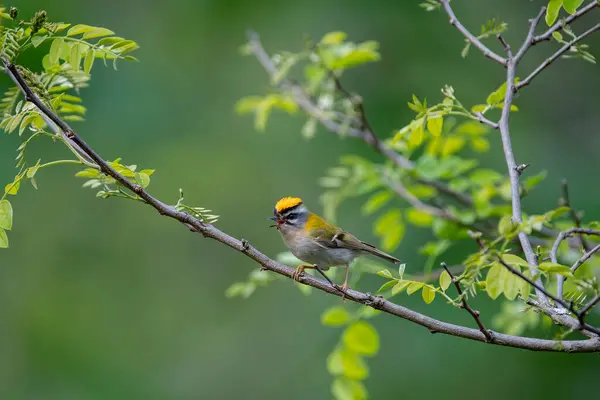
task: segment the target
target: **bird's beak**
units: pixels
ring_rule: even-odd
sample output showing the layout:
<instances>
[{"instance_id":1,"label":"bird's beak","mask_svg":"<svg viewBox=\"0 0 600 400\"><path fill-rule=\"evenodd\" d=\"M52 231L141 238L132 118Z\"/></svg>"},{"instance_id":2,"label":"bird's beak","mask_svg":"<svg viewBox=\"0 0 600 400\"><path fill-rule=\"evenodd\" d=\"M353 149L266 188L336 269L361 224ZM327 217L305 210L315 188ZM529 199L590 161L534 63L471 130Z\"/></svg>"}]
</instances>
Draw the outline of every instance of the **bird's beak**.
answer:
<instances>
[{"instance_id":1,"label":"bird's beak","mask_svg":"<svg viewBox=\"0 0 600 400\"><path fill-rule=\"evenodd\" d=\"M277 223L269 226L270 227L278 227L285 222L280 218L278 217L271 217L267 219L269 220L274 221Z\"/></svg>"}]
</instances>

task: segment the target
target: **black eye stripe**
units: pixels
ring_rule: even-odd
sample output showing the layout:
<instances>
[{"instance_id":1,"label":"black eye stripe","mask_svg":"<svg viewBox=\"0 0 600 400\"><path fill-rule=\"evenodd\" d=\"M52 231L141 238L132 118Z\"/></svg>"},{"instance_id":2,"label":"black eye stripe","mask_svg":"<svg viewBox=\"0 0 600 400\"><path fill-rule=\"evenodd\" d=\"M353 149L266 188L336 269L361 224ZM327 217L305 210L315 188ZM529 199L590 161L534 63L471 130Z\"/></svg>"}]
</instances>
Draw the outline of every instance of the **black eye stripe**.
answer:
<instances>
[{"instance_id":1,"label":"black eye stripe","mask_svg":"<svg viewBox=\"0 0 600 400\"><path fill-rule=\"evenodd\" d=\"M297 218L298 214L296 213L290 213L285 217L288 219L293 219Z\"/></svg>"}]
</instances>

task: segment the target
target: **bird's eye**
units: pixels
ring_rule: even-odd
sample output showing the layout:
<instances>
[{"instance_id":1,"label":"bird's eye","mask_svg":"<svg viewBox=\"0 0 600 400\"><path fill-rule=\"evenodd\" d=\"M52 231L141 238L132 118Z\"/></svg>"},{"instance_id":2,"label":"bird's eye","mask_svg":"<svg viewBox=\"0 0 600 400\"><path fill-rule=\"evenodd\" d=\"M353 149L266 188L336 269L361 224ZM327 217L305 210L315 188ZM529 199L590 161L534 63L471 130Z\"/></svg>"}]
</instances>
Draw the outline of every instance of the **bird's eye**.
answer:
<instances>
[{"instance_id":1,"label":"bird's eye","mask_svg":"<svg viewBox=\"0 0 600 400\"><path fill-rule=\"evenodd\" d=\"M287 219L294 219L296 218L298 214L296 213L291 213L287 215Z\"/></svg>"}]
</instances>

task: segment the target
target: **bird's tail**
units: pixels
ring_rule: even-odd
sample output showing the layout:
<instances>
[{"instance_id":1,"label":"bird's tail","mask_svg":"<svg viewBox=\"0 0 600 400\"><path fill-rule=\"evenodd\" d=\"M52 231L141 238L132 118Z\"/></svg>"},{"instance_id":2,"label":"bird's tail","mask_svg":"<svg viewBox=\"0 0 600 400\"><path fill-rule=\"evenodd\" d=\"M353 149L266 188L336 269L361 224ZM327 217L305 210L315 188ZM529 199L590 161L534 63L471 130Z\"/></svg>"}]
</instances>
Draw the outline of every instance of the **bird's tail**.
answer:
<instances>
[{"instance_id":1,"label":"bird's tail","mask_svg":"<svg viewBox=\"0 0 600 400\"><path fill-rule=\"evenodd\" d=\"M371 254L391 262L394 263L398 263L402 262L398 259L380 250L373 246L363 242L366 246L365 246L364 250Z\"/></svg>"}]
</instances>

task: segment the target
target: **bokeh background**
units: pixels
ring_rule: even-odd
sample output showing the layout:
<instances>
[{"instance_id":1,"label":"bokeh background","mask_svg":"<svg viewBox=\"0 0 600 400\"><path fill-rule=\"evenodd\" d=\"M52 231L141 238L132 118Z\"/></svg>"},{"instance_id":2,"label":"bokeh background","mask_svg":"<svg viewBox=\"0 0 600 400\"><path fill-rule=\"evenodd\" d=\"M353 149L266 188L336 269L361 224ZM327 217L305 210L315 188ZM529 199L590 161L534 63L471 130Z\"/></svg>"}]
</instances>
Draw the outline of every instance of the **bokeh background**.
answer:
<instances>
[{"instance_id":1,"label":"bokeh background","mask_svg":"<svg viewBox=\"0 0 600 400\"><path fill-rule=\"evenodd\" d=\"M100 200L77 179L71 166L61 166L38 173L39 191L24 186L13 202L16 214L10 249L0 251L0 398L7 399L282 399L330 399L325 359L341 332L319 325L321 310L341 300L319 293L306 297L288 281L277 282L246 300L225 298L224 291L232 282L244 279L254 266L249 260L218 243L193 234L147 207L115 199ZM284 249L280 239L265 221L278 197L300 195L311 208L320 212L318 178L344 154L357 153L376 160L378 156L359 142L339 139L322 129L312 141L303 140L299 133L304 118L275 114L265 134L254 133L252 118L235 116L233 106L239 97L268 91L268 81L256 60L238 54L247 28L257 29L269 51L300 49L305 34L317 38L331 30L345 30L352 41L380 40L383 61L351 71L343 79L347 87L364 96L370 118L381 138L409 121L413 113L405 106L412 93L437 101L443 84L452 84L464 104L479 104L503 79L503 69L472 50L466 60L459 55L464 40L441 12L426 13L413 1L306 0L302 1L181 0L168 2L130 1L20 0L15 3L24 17L43 7L51 20L103 26L140 43L139 63L121 63L118 73L99 64L94 67L92 85L82 94L88 108L87 121L74 126L106 158L124 157L125 162L156 169L150 191L162 200L175 203L181 186L189 203L212 208L222 216L218 226L233 235L246 238L272 257ZM366 383L372 398L529 399L592 397L598 394L599 355L543 354L491 346L430 333L403 320L383 316L374 320L381 334L382 350L370 363L371 375ZM542 75L515 100L521 111L513 116L512 134L518 163L532 163L532 172L547 168L548 179L523 204L530 213L556 206L561 178L569 178L573 202L590 218L600 218L598 171L600 80L599 67L580 61L560 60ZM544 1L456 1L453 7L465 25L475 31L491 16L509 22L507 40L515 46L525 33L527 21ZM411 229L397 252L407 263L409 272L418 272L423 261L417 250L426 239L427 231ZM418 299L402 297L402 303L443 319L470 324L469 316L438 301L427 307ZM0 182L12 181L18 136L1 135ZM359 217L355 203L342 207L339 223L369 241L372 220ZM557 45L545 44L534 48L522 63L520 76L535 67ZM43 140L35 151L45 160L67 154L62 147ZM505 171L498 138L493 139L494 148L482 163ZM498 307L480 296L476 302L488 324ZM374 278L363 283L364 290L375 291L382 280ZM596 55L600 55L600 35L587 41ZM594 12L577 26L588 26L599 19ZM448 263L459 262L464 251L448 254ZM40 62L33 57L24 60L34 67Z\"/></svg>"}]
</instances>

